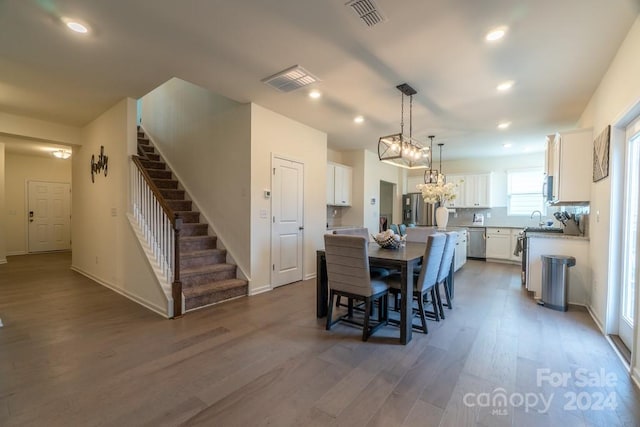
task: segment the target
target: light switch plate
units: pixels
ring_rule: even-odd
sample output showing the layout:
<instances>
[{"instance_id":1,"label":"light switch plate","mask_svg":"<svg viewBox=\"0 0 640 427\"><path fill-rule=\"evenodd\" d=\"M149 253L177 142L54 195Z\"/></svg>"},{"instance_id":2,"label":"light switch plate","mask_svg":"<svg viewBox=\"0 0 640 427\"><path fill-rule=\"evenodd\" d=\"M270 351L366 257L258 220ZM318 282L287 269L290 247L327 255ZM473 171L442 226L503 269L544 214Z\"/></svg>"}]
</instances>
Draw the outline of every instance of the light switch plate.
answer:
<instances>
[{"instance_id":1,"label":"light switch plate","mask_svg":"<svg viewBox=\"0 0 640 427\"><path fill-rule=\"evenodd\" d=\"M267 209L260 209L259 214L260 214L260 218L265 219L267 218L268 214L268 213Z\"/></svg>"}]
</instances>

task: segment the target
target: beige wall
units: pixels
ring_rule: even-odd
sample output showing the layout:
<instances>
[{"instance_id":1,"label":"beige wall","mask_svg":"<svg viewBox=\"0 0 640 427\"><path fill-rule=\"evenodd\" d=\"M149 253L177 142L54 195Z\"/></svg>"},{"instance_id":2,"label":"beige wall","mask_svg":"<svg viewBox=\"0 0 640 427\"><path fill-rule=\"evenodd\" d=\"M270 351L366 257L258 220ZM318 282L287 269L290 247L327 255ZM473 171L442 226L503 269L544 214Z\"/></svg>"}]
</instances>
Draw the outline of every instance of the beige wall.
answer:
<instances>
[{"instance_id":1,"label":"beige wall","mask_svg":"<svg viewBox=\"0 0 640 427\"><path fill-rule=\"evenodd\" d=\"M74 151L72 158L72 178L73 186L72 209L72 268L77 271L165 316L168 310L167 298L156 279L128 221L129 157L136 149L135 116L135 100L125 98L85 127L82 134L83 145ZM91 156L99 154L101 145L109 158L108 176L98 175L92 184L89 167Z\"/></svg>"},{"instance_id":2,"label":"beige wall","mask_svg":"<svg viewBox=\"0 0 640 427\"><path fill-rule=\"evenodd\" d=\"M6 224L5 194L5 145L2 143L0 143L0 224ZM5 231L6 227L0 226L0 264L6 263L6 255L7 251L6 246L6 236Z\"/></svg>"},{"instance_id":3,"label":"beige wall","mask_svg":"<svg viewBox=\"0 0 640 427\"><path fill-rule=\"evenodd\" d=\"M610 123L613 127L610 154L610 176L592 185L591 191L590 242L590 261L592 268L591 310L607 333L617 331L617 320L615 314L615 308L618 303L617 285L619 281L621 233L620 225L624 163L624 128L629 121L640 113L640 71L640 17L638 17L620 48L580 119L580 127L594 127L594 138ZM640 335L635 340L633 367L636 378L640 380L640 373L637 368ZM639 310L636 309L635 325L639 324ZM636 282L636 297L640 293ZM636 327L636 333L640 334L640 327Z\"/></svg>"},{"instance_id":4,"label":"beige wall","mask_svg":"<svg viewBox=\"0 0 640 427\"><path fill-rule=\"evenodd\" d=\"M56 159L52 157L32 156L10 153L6 153L5 180L6 184L5 193L6 229L6 249L8 255L16 255L28 253L27 238L27 181L33 180L41 181L71 183L71 159L66 160Z\"/></svg>"},{"instance_id":5,"label":"beige wall","mask_svg":"<svg viewBox=\"0 0 640 427\"><path fill-rule=\"evenodd\" d=\"M52 142L74 145L78 145L82 143L81 132L80 128L60 124L31 118L7 113L0 112L0 133L11 135L15 135Z\"/></svg>"},{"instance_id":6,"label":"beige wall","mask_svg":"<svg viewBox=\"0 0 640 427\"><path fill-rule=\"evenodd\" d=\"M250 119L250 104L241 104L175 77L142 98L142 124L173 171L194 201L206 221L218 237L220 246L226 248L231 258L245 276L250 277L251 254L250 227L251 148Z\"/></svg>"},{"instance_id":7,"label":"beige wall","mask_svg":"<svg viewBox=\"0 0 640 427\"><path fill-rule=\"evenodd\" d=\"M264 197L264 189L270 189L272 176L271 169L273 154L292 160L296 160L304 164L304 223L303 274L305 278L313 277L316 272L316 250L324 246L323 237L326 226L326 188L327 138L326 134L266 109L255 104L251 104L251 249L251 276L250 293L256 293L271 289L271 200ZM266 218L259 217L262 209L270 213Z\"/></svg>"}]
</instances>

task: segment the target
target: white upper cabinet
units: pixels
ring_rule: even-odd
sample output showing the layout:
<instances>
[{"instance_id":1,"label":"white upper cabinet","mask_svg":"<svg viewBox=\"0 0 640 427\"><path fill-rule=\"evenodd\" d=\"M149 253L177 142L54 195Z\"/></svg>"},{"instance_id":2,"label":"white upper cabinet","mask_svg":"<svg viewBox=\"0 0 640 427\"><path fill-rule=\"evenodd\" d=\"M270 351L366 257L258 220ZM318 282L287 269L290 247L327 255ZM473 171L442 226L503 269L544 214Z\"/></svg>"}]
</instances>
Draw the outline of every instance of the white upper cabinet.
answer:
<instances>
[{"instance_id":1,"label":"white upper cabinet","mask_svg":"<svg viewBox=\"0 0 640 427\"><path fill-rule=\"evenodd\" d=\"M547 171L552 177L552 204L559 204L569 202L585 202L590 201L590 194L592 178L592 165L593 137L591 128L554 134L553 142L548 137L547 150Z\"/></svg>"},{"instance_id":2,"label":"white upper cabinet","mask_svg":"<svg viewBox=\"0 0 640 427\"><path fill-rule=\"evenodd\" d=\"M491 173L485 173L483 174L448 174L446 177L447 182L452 182L458 184L456 191L456 198L446 204L447 207L456 208L484 208L491 207Z\"/></svg>"},{"instance_id":3,"label":"white upper cabinet","mask_svg":"<svg viewBox=\"0 0 640 427\"><path fill-rule=\"evenodd\" d=\"M327 167L327 205L340 206L351 206L352 200L352 168L342 165L329 163Z\"/></svg>"}]
</instances>

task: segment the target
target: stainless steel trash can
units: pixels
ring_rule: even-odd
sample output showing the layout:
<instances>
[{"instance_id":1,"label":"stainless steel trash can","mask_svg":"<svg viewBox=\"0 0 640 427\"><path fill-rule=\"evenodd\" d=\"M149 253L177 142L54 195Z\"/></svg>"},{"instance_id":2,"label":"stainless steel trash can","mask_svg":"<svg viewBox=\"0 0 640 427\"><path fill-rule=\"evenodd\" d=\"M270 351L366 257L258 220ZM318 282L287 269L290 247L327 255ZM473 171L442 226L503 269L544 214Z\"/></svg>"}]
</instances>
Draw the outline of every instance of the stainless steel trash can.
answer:
<instances>
[{"instance_id":1,"label":"stainless steel trash can","mask_svg":"<svg viewBox=\"0 0 640 427\"><path fill-rule=\"evenodd\" d=\"M542 265L542 305L555 310L563 311L567 311L568 307L567 299L568 289L568 268L576 264L575 258L570 256L554 255L541 255Z\"/></svg>"}]
</instances>

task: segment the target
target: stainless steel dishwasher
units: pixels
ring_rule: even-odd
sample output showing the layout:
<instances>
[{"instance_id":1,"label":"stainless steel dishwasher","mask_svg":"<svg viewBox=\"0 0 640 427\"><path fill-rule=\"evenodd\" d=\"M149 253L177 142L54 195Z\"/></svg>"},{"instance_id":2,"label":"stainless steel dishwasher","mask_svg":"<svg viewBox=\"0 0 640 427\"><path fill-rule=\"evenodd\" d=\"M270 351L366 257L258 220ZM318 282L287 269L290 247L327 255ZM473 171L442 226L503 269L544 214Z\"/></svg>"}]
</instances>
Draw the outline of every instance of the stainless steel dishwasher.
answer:
<instances>
[{"instance_id":1,"label":"stainless steel dishwasher","mask_svg":"<svg viewBox=\"0 0 640 427\"><path fill-rule=\"evenodd\" d=\"M482 227L468 227L467 252L467 258L486 259L486 228Z\"/></svg>"}]
</instances>

